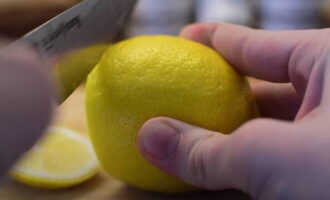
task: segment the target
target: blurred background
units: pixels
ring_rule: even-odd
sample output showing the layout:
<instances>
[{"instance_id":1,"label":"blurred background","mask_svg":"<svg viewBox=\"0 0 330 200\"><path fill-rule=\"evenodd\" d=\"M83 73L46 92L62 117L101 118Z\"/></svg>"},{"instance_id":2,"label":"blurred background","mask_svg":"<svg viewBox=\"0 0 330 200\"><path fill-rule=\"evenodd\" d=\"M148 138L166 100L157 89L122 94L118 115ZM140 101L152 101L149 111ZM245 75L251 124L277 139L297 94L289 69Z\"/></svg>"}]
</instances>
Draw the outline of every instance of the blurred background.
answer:
<instances>
[{"instance_id":1,"label":"blurred background","mask_svg":"<svg viewBox=\"0 0 330 200\"><path fill-rule=\"evenodd\" d=\"M195 22L226 22L244 25L256 28L276 30L287 29L304 29L328 27L330 24L330 0L140 0L131 21L122 34L122 37L130 37L143 34L167 34L176 35L183 26ZM14 38L26 33L57 14L69 8L82 0L0 0L0 34L6 37Z\"/></svg>"}]
</instances>

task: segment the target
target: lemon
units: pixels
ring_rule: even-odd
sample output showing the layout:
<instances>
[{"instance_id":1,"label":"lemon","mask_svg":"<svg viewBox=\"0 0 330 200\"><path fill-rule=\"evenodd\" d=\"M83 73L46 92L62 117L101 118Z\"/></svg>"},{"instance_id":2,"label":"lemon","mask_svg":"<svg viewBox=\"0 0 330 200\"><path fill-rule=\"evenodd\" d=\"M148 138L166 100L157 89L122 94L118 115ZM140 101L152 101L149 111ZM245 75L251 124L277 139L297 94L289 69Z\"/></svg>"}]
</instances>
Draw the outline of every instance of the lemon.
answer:
<instances>
[{"instance_id":1,"label":"lemon","mask_svg":"<svg viewBox=\"0 0 330 200\"><path fill-rule=\"evenodd\" d=\"M78 87L92 70L98 62L109 44L96 44L70 53L60 58L56 64L52 69L52 73L54 78L58 92L58 101L62 102Z\"/></svg>"},{"instance_id":2,"label":"lemon","mask_svg":"<svg viewBox=\"0 0 330 200\"><path fill-rule=\"evenodd\" d=\"M12 177L18 181L35 187L52 189L59 188L63 188L75 185L84 181L95 175L98 168L98 163L91 144L84 136L69 129L58 127L52 127L45 137L39 142L28 152L24 155L14 167L11 172Z\"/></svg>"},{"instance_id":3,"label":"lemon","mask_svg":"<svg viewBox=\"0 0 330 200\"><path fill-rule=\"evenodd\" d=\"M117 43L110 47L103 56L101 60L89 76L87 81L86 102L86 109L90 136L97 155L104 169L111 175L130 185L146 190L168 193L182 193L197 189L165 173L146 161L139 152L136 141L138 130L148 119L159 116L167 116L209 129L225 133L229 133L246 121L257 115L256 106L247 81L243 76L238 73L214 50L201 44L176 37L162 36L142 36Z\"/></svg>"}]
</instances>

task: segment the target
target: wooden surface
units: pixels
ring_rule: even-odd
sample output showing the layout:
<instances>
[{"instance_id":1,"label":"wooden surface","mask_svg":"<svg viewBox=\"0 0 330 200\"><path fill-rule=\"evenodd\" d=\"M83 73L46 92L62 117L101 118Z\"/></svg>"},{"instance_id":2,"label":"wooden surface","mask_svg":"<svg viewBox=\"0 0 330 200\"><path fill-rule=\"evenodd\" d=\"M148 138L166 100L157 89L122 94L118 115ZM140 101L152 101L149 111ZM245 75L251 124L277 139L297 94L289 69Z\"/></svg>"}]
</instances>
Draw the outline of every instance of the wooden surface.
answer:
<instances>
[{"instance_id":1,"label":"wooden surface","mask_svg":"<svg viewBox=\"0 0 330 200\"><path fill-rule=\"evenodd\" d=\"M8 179L0 185L0 199L3 200L80 200L156 200L226 200L249 200L249 197L237 191L206 192L202 192L186 195L182 195L176 196L156 194L135 189L127 186L100 171L94 178L80 185L67 189L50 191L33 188L16 182L12 180ZM83 88L79 88L66 102L59 107L53 124L61 125L81 131L83 134L87 134L87 127L85 122L84 101L84 92Z\"/></svg>"},{"instance_id":2,"label":"wooden surface","mask_svg":"<svg viewBox=\"0 0 330 200\"><path fill-rule=\"evenodd\" d=\"M98 175L89 181L79 186L69 189L52 191L40 190L32 188L16 183L8 183L0 188L0 199L3 200L250 200L247 196L239 192L231 190L218 192L202 192L183 195L171 195L157 194L149 192L146 192L129 187L117 181L107 177L104 175Z\"/></svg>"}]
</instances>

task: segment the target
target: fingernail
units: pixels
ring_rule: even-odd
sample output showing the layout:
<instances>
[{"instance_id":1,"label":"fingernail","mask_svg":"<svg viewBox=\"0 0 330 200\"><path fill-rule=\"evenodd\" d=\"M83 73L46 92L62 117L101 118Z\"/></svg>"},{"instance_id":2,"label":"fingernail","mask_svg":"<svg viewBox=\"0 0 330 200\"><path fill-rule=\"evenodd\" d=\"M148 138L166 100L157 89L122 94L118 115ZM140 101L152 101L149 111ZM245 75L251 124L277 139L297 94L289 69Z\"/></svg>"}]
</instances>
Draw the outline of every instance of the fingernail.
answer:
<instances>
[{"instance_id":1,"label":"fingernail","mask_svg":"<svg viewBox=\"0 0 330 200\"><path fill-rule=\"evenodd\" d=\"M179 34L180 37L188 39L191 38L191 34L188 30L187 32L187 28L184 28L184 30L183 28Z\"/></svg>"},{"instance_id":2,"label":"fingernail","mask_svg":"<svg viewBox=\"0 0 330 200\"><path fill-rule=\"evenodd\" d=\"M176 152L179 141L179 135L178 131L174 129L174 128L163 122L159 122L155 121L157 122L151 122L143 127L141 131L142 140L142 144L144 149L148 155L156 159L161 160L169 160L174 157L174 156Z\"/></svg>"}]
</instances>

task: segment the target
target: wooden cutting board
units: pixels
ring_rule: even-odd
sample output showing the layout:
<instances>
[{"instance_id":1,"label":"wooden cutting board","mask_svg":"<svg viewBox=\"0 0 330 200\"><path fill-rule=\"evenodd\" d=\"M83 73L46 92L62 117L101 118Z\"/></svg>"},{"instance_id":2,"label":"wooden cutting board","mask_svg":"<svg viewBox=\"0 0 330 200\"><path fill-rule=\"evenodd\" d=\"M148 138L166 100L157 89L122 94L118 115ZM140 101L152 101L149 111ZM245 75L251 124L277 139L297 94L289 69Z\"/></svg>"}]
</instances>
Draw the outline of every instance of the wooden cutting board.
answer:
<instances>
[{"instance_id":1,"label":"wooden cutting board","mask_svg":"<svg viewBox=\"0 0 330 200\"><path fill-rule=\"evenodd\" d=\"M7 37L12 37L14 38L26 33L39 25L67 9L71 7L77 3L82 0L0 0L0 34Z\"/></svg>"},{"instance_id":2,"label":"wooden cutting board","mask_svg":"<svg viewBox=\"0 0 330 200\"><path fill-rule=\"evenodd\" d=\"M0 199L3 200L118 200L196 200L250 200L250 198L241 192L230 190L231 191L211 192L203 192L186 195L181 195L177 196L157 194L146 192L129 187L105 174L104 172L100 171L94 178L80 185L69 189L57 190L43 190L34 188L21 184L9 179L0 185ZM55 117L54 124L66 126L80 131L85 135L87 132L87 128L85 120L84 103L84 88L80 87L63 104L59 107Z\"/></svg>"}]
</instances>

